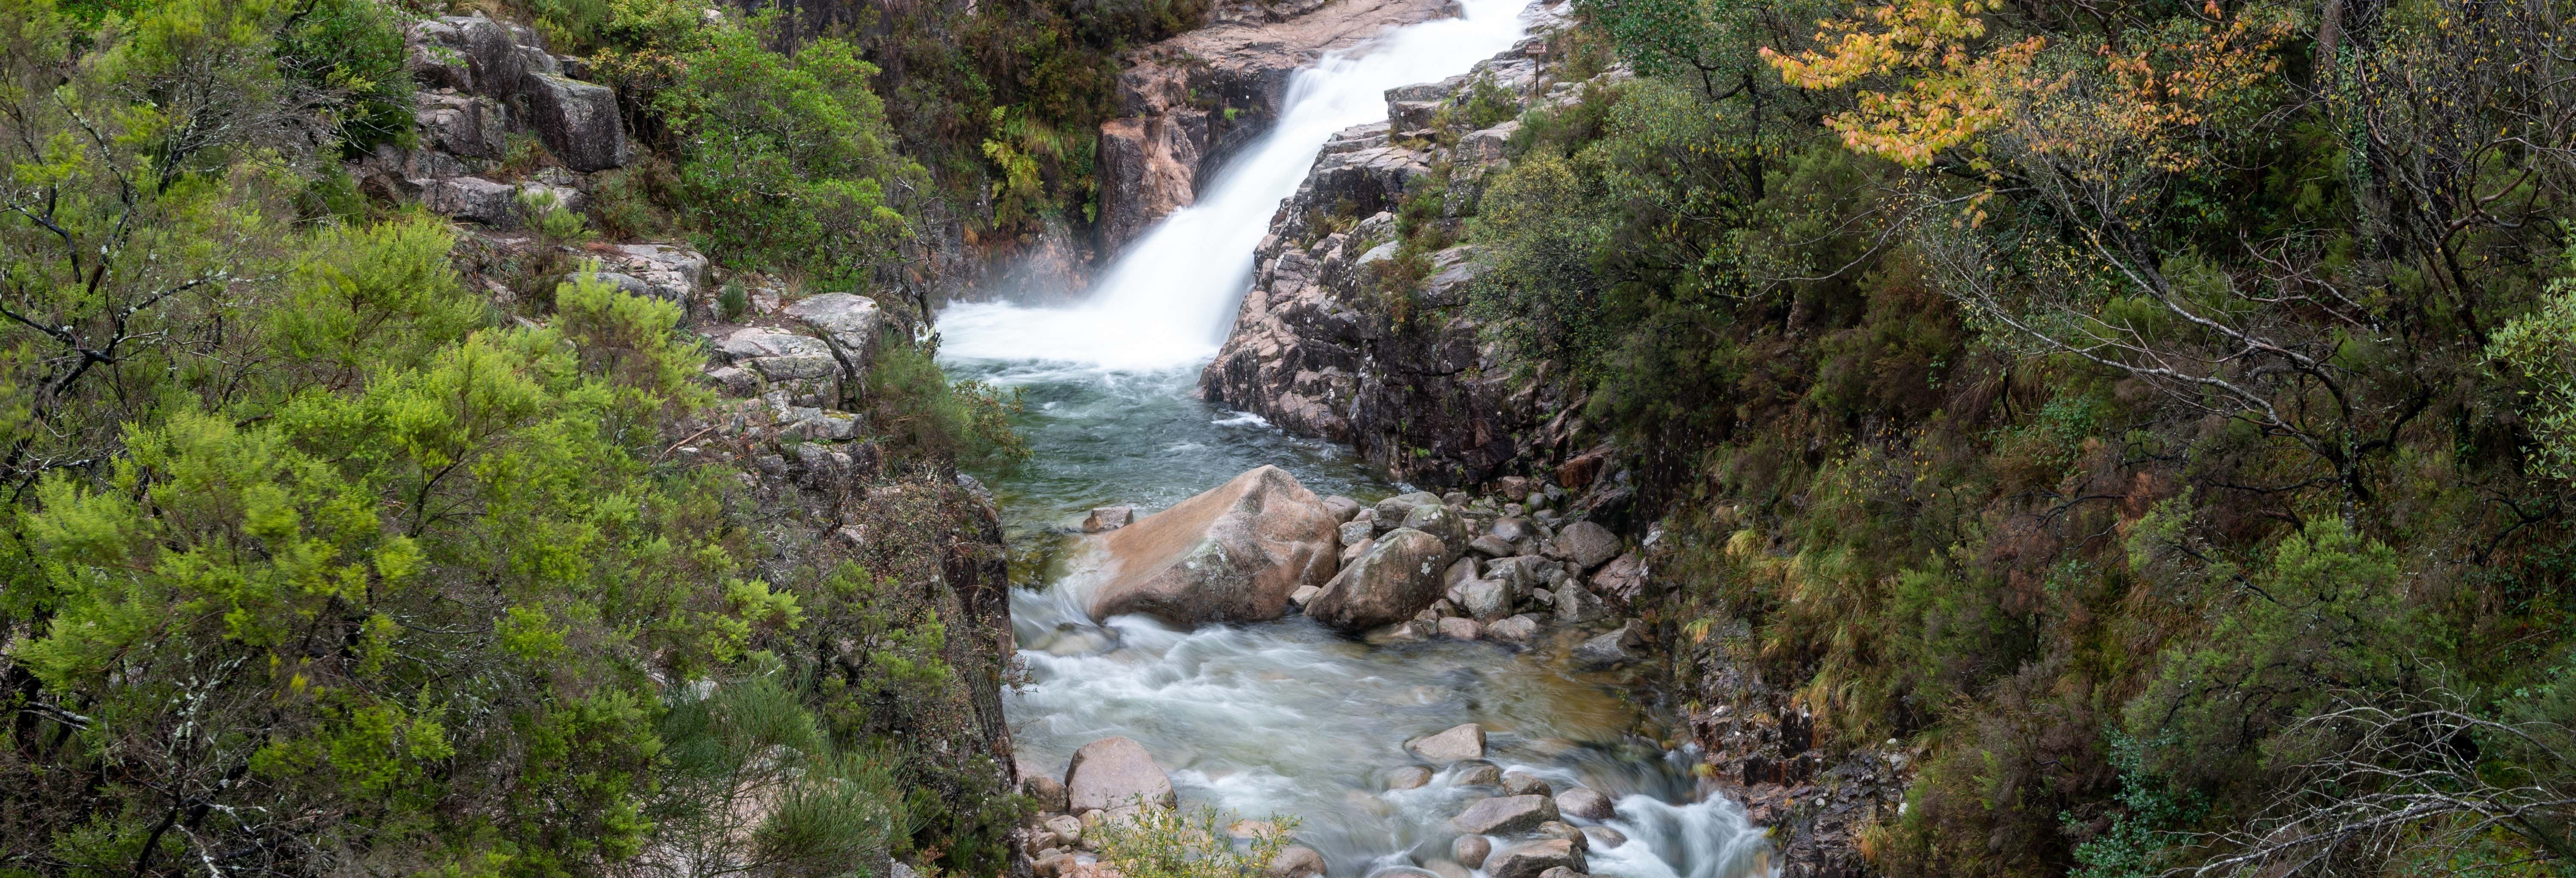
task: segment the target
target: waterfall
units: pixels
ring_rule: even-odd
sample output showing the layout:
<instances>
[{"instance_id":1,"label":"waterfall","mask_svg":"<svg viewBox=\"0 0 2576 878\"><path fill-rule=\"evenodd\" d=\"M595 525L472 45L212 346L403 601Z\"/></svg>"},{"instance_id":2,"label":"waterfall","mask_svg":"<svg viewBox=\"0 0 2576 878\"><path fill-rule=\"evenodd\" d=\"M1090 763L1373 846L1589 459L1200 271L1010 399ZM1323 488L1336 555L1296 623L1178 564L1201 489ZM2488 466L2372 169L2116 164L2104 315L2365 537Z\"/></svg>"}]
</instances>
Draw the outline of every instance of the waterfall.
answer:
<instances>
[{"instance_id":1,"label":"waterfall","mask_svg":"<svg viewBox=\"0 0 2576 878\"><path fill-rule=\"evenodd\" d=\"M1155 224L1110 265L1081 304L1059 308L1028 308L1000 302L952 305L939 316L944 356L955 360L1041 361L1125 371L1163 371L1193 366L1210 358L1222 342L1234 306L1245 292L1253 269L1252 256L1280 203L1295 192L1327 138L1342 129L1387 118L1384 90L1464 73L1475 62L1507 49L1523 34L1522 0L1464 0L1462 16L1399 27L1354 55L1329 55L1294 76L1275 127L1223 167L1198 199Z\"/></svg>"}]
</instances>

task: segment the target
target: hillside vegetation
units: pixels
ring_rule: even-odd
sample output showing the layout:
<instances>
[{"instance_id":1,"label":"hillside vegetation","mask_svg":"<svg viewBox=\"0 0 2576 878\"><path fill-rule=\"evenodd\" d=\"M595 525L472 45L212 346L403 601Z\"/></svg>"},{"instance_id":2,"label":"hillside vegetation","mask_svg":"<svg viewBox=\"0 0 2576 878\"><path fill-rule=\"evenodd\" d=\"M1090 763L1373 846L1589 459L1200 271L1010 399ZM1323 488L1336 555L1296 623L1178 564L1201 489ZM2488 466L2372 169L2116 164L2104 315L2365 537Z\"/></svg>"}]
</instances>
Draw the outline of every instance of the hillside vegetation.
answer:
<instances>
[{"instance_id":1,"label":"hillside vegetation","mask_svg":"<svg viewBox=\"0 0 2576 878\"><path fill-rule=\"evenodd\" d=\"M2068 3L1582 0L1584 26L1557 46L1584 64L1631 63L1641 77L1524 119L1510 171L1492 184L1466 233L1495 267L1470 304L1524 360L1570 365L1592 428L1617 438L1661 524L1662 612L1703 717L1750 674L1792 694L1777 710L1809 716L1823 749L1885 748L1918 754L1904 809L1881 811L1857 842L1869 866L1893 875L2565 874L2576 860L2576 594L2569 553L2576 472L2576 34L2565 2Z\"/></svg>"}]
</instances>

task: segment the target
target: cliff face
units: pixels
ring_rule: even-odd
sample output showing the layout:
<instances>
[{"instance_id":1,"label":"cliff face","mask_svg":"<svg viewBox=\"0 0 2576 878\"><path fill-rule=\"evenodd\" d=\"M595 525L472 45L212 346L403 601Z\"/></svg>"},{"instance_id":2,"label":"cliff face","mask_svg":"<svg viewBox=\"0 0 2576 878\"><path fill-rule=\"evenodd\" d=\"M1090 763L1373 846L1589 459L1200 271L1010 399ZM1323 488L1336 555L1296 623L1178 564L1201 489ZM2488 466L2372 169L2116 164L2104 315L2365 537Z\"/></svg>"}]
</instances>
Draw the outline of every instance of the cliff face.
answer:
<instances>
[{"instance_id":1,"label":"cliff face","mask_svg":"<svg viewBox=\"0 0 2576 878\"><path fill-rule=\"evenodd\" d=\"M1256 273L1228 340L1201 377L1200 392L1209 401L1258 414L1289 431L1352 443L1365 458L1400 479L1438 485L1470 484L1504 475L1540 449L1567 450L1569 401L1546 363L1521 363L1484 335L1466 306L1466 290L1482 270L1472 246L1441 246L1458 237L1487 177L1509 165L1503 150L1517 128L1519 110L1572 101L1583 84L1560 79L1547 47L1564 26L1560 6L1538 9L1532 37L1456 78L1389 90L1390 121L1346 129L1327 144L1298 192L1282 205L1256 255Z\"/></svg>"},{"instance_id":2,"label":"cliff face","mask_svg":"<svg viewBox=\"0 0 2576 878\"><path fill-rule=\"evenodd\" d=\"M1351 48L1389 28L1457 14L1455 0L1282 0L1272 3L1239 3L1218 8L1210 17L1214 24L1137 50L1125 58L1119 84L1119 116L1100 126L1098 235L1101 253L1112 253L1171 211L1189 204L1222 161L1274 123L1293 73L1326 53Z\"/></svg>"}]
</instances>

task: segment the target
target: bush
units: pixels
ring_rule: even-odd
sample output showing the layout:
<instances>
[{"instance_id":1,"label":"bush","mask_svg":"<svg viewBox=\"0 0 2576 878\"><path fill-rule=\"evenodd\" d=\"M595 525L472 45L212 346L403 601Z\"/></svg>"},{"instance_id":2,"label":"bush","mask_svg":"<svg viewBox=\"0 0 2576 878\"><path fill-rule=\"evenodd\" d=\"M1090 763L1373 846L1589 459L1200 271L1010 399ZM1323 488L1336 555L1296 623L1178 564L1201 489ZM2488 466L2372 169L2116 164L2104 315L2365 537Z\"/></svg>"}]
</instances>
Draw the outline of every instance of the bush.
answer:
<instances>
[{"instance_id":1,"label":"bush","mask_svg":"<svg viewBox=\"0 0 2576 878\"><path fill-rule=\"evenodd\" d=\"M1106 820L1094 830L1100 837L1102 858L1130 878L1257 878L1268 873L1268 867L1286 847L1297 824L1294 819L1274 816L1263 826L1255 827L1250 838L1238 840L1231 834L1232 824L1211 807L1188 810L1146 805L1130 816Z\"/></svg>"},{"instance_id":2,"label":"bush","mask_svg":"<svg viewBox=\"0 0 2576 878\"><path fill-rule=\"evenodd\" d=\"M953 459L967 466L1007 470L1030 456L1025 441L1012 427L1011 420L1022 409L1018 391L1004 392L978 381L951 381L927 354L911 346L892 342L883 345L865 383L872 427L885 437L891 451L939 459Z\"/></svg>"}]
</instances>

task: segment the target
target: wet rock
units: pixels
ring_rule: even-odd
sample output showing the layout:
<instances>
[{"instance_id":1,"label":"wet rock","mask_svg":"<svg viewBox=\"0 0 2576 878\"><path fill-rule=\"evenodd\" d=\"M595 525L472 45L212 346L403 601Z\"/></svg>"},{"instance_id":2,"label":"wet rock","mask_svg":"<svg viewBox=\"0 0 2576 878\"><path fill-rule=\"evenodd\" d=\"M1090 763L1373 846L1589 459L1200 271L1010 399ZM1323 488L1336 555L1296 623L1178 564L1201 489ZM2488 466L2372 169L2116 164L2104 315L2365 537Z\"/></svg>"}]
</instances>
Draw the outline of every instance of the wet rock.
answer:
<instances>
[{"instance_id":1,"label":"wet rock","mask_svg":"<svg viewBox=\"0 0 2576 878\"><path fill-rule=\"evenodd\" d=\"M1553 790L1545 781L1527 773L1515 770L1501 774L1500 784L1508 795L1526 795L1553 796Z\"/></svg>"},{"instance_id":2,"label":"wet rock","mask_svg":"<svg viewBox=\"0 0 2576 878\"><path fill-rule=\"evenodd\" d=\"M1477 537L1469 542L1468 548L1475 553L1487 558L1497 558L1512 554L1515 550L1512 544L1490 534Z\"/></svg>"},{"instance_id":3,"label":"wet rock","mask_svg":"<svg viewBox=\"0 0 2576 878\"><path fill-rule=\"evenodd\" d=\"M1592 574L1591 583L1592 589L1610 603L1623 607L1630 606L1643 595L1648 573L1644 559L1637 553L1632 552L1621 555Z\"/></svg>"},{"instance_id":4,"label":"wet rock","mask_svg":"<svg viewBox=\"0 0 2576 878\"><path fill-rule=\"evenodd\" d=\"M1171 624L1186 626L1223 621L1258 621L1279 617L1299 587L1322 584L1333 574L1333 522L1319 499L1278 466L1264 466L1240 475L1224 484L1099 538L1110 565L1105 581L1094 591L1088 609L1095 621L1126 613L1145 613ZM1410 611L1378 623L1409 617ZM1332 597L1328 585L1320 603Z\"/></svg>"},{"instance_id":5,"label":"wet rock","mask_svg":"<svg viewBox=\"0 0 2576 878\"><path fill-rule=\"evenodd\" d=\"M1539 633L1539 624L1536 618L1527 614L1523 614L1510 617L1494 623L1488 627L1487 633L1496 639L1512 643L1525 645L1535 641Z\"/></svg>"},{"instance_id":6,"label":"wet rock","mask_svg":"<svg viewBox=\"0 0 2576 878\"><path fill-rule=\"evenodd\" d=\"M574 171L591 172L625 166L631 158L613 89L546 73L527 74L521 92L526 98L529 121L555 155Z\"/></svg>"},{"instance_id":7,"label":"wet rock","mask_svg":"<svg viewBox=\"0 0 2576 878\"><path fill-rule=\"evenodd\" d=\"M829 342L835 354L843 362L846 375L855 380L864 376L872 364L881 335L883 320L875 300L848 293L829 293L804 298L787 307L785 313L806 325Z\"/></svg>"},{"instance_id":8,"label":"wet rock","mask_svg":"<svg viewBox=\"0 0 2576 878\"><path fill-rule=\"evenodd\" d=\"M1452 851L1455 860L1470 868L1481 868L1492 851L1492 841L1480 835L1462 835L1453 842Z\"/></svg>"},{"instance_id":9,"label":"wet rock","mask_svg":"<svg viewBox=\"0 0 2576 878\"><path fill-rule=\"evenodd\" d=\"M1325 507L1337 522L1350 522L1363 506L1355 499L1340 495L1327 495L1323 500Z\"/></svg>"},{"instance_id":10,"label":"wet rock","mask_svg":"<svg viewBox=\"0 0 2576 878\"><path fill-rule=\"evenodd\" d=\"M1627 837L1616 829L1606 826L1587 826L1582 831L1589 841L1589 848L1593 850L1605 850L1619 847L1627 843Z\"/></svg>"},{"instance_id":11,"label":"wet rock","mask_svg":"<svg viewBox=\"0 0 2576 878\"><path fill-rule=\"evenodd\" d=\"M1493 786L1498 784L1503 774L1498 767L1489 763L1471 763L1460 766L1451 782L1452 786Z\"/></svg>"},{"instance_id":12,"label":"wet rock","mask_svg":"<svg viewBox=\"0 0 2576 878\"><path fill-rule=\"evenodd\" d=\"M1470 641L1480 639L1482 635L1482 627L1476 620L1460 617L1440 618L1436 624L1436 630L1441 637L1457 640Z\"/></svg>"},{"instance_id":13,"label":"wet rock","mask_svg":"<svg viewBox=\"0 0 2576 878\"><path fill-rule=\"evenodd\" d=\"M1516 844L1498 851L1489 858L1484 868L1490 878L1537 878L1548 870L1561 868L1579 873L1587 868L1583 854L1573 841L1562 839L1547 839Z\"/></svg>"},{"instance_id":14,"label":"wet rock","mask_svg":"<svg viewBox=\"0 0 2576 878\"><path fill-rule=\"evenodd\" d=\"M1475 834L1509 834L1530 830L1559 816L1557 806L1545 796L1523 795L1490 798L1477 801L1466 810L1451 820L1451 826L1464 833Z\"/></svg>"},{"instance_id":15,"label":"wet rock","mask_svg":"<svg viewBox=\"0 0 2576 878\"><path fill-rule=\"evenodd\" d=\"M1406 790L1419 788L1428 784L1434 774L1429 769L1419 766L1404 766L1396 769L1390 773L1387 787L1391 790Z\"/></svg>"},{"instance_id":16,"label":"wet rock","mask_svg":"<svg viewBox=\"0 0 2576 878\"><path fill-rule=\"evenodd\" d=\"M1438 538L1417 530L1400 528L1383 535L1323 586L1323 591L1306 608L1307 615L1328 626L1348 631L1366 630L1407 620L1442 597L1439 573L1448 560Z\"/></svg>"},{"instance_id":17,"label":"wet rock","mask_svg":"<svg viewBox=\"0 0 2576 878\"><path fill-rule=\"evenodd\" d=\"M1444 763L1484 758L1485 736L1482 727L1473 723L1467 723L1427 736L1407 742L1407 748L1420 755L1435 762Z\"/></svg>"},{"instance_id":18,"label":"wet rock","mask_svg":"<svg viewBox=\"0 0 2576 878\"><path fill-rule=\"evenodd\" d=\"M1320 853L1306 846L1292 845L1283 849L1268 866L1267 878L1306 878L1326 875L1326 863Z\"/></svg>"},{"instance_id":19,"label":"wet rock","mask_svg":"<svg viewBox=\"0 0 2576 878\"><path fill-rule=\"evenodd\" d=\"M1587 639L1573 650L1573 657L1579 664L1589 667L1608 667L1631 663L1640 660L1639 650L1643 648L1643 638L1636 620L1628 620L1615 630Z\"/></svg>"},{"instance_id":20,"label":"wet rock","mask_svg":"<svg viewBox=\"0 0 2576 878\"><path fill-rule=\"evenodd\" d=\"M1605 618L1608 613L1602 601L1588 590L1579 585L1569 582L1556 591L1555 607L1557 621L1563 625L1579 625Z\"/></svg>"},{"instance_id":21,"label":"wet rock","mask_svg":"<svg viewBox=\"0 0 2576 878\"><path fill-rule=\"evenodd\" d=\"M1588 838L1575 827L1560 820L1551 820L1539 824L1530 834L1536 838L1565 840L1571 842L1577 851L1587 851L1589 846Z\"/></svg>"},{"instance_id":22,"label":"wet rock","mask_svg":"<svg viewBox=\"0 0 2576 878\"><path fill-rule=\"evenodd\" d=\"M1241 819L1229 824L1228 831L1231 836L1242 839L1257 839L1279 834L1277 824L1264 820Z\"/></svg>"},{"instance_id":23,"label":"wet rock","mask_svg":"<svg viewBox=\"0 0 2576 878\"><path fill-rule=\"evenodd\" d=\"M1109 506L1093 508L1080 525L1084 533L1098 533L1118 529L1132 522L1134 509L1132 506Z\"/></svg>"},{"instance_id":24,"label":"wet rock","mask_svg":"<svg viewBox=\"0 0 2576 878\"><path fill-rule=\"evenodd\" d=\"M1592 820L1605 820L1615 816L1615 808L1607 796L1597 791L1583 787L1576 787L1558 793L1555 798L1557 809L1565 815Z\"/></svg>"},{"instance_id":25,"label":"wet rock","mask_svg":"<svg viewBox=\"0 0 2576 878\"><path fill-rule=\"evenodd\" d=\"M1176 807L1177 797L1166 772L1140 744L1126 737L1111 737L1088 743L1073 754L1065 776L1070 809L1084 812L1103 811L1142 805ZM1085 828L1095 824L1087 812L1084 821Z\"/></svg>"},{"instance_id":26,"label":"wet rock","mask_svg":"<svg viewBox=\"0 0 2576 878\"><path fill-rule=\"evenodd\" d=\"M1605 527L1591 521L1579 521L1565 526L1551 543L1553 556L1572 561L1586 571L1606 562L1620 553L1622 545L1618 537Z\"/></svg>"}]
</instances>

